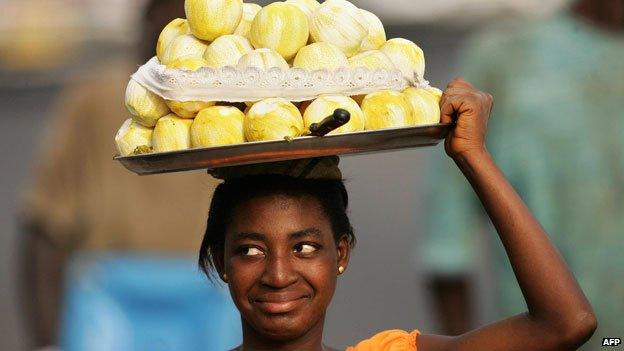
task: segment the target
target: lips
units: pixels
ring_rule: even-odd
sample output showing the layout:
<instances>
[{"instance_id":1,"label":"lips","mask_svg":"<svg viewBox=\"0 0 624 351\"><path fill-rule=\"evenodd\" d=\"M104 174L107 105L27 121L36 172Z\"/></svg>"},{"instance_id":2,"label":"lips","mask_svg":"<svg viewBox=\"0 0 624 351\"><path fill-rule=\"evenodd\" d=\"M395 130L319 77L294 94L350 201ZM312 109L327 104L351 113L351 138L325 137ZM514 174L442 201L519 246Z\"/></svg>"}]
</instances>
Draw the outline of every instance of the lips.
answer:
<instances>
[{"instance_id":1,"label":"lips","mask_svg":"<svg viewBox=\"0 0 624 351\"><path fill-rule=\"evenodd\" d=\"M267 295L260 297L253 300L253 304L266 313L271 314L281 314L291 312L304 304L309 300L309 296L303 295Z\"/></svg>"}]
</instances>

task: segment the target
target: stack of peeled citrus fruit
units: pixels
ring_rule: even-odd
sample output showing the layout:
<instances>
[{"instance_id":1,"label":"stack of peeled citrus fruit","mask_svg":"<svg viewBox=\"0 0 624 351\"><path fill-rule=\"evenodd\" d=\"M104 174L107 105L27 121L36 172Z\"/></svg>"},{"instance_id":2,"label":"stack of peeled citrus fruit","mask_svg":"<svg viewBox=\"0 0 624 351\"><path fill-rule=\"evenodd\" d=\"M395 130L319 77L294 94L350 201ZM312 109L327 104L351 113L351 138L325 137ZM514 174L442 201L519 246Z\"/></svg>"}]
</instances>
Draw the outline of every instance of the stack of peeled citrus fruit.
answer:
<instances>
[{"instance_id":1,"label":"stack of peeled citrus fruit","mask_svg":"<svg viewBox=\"0 0 624 351\"><path fill-rule=\"evenodd\" d=\"M186 19L175 19L162 30L156 49L156 55L160 63L171 69L194 71L204 67L219 68L230 66L242 69L253 67L263 70L298 68L308 70L352 68L364 67L370 69L399 70L405 78L424 77L425 60L423 51L412 41L400 38L387 40L383 24L377 16L344 0L327 0L321 4L315 0L290 0L272 3L264 7L241 0L185 0ZM346 124L331 133L335 134L440 123L439 103L442 93L439 89L410 87L403 91L381 90L364 96L322 95L311 101L291 102L279 97L239 104L216 101L168 101L131 79L126 90L126 107L133 117L125 121L115 138L120 155L124 156L156 152L165 152L259 141L295 138L307 134L309 126L322 120L339 108L349 111L352 119Z\"/></svg>"}]
</instances>

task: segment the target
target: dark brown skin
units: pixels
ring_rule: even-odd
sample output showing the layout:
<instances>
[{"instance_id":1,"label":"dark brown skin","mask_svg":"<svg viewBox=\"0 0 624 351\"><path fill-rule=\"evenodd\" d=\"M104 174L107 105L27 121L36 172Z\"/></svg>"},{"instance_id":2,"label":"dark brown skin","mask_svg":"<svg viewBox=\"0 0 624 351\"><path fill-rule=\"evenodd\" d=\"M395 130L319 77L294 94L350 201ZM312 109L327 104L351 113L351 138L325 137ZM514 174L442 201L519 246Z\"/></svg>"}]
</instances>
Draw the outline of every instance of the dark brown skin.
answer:
<instances>
[{"instance_id":1,"label":"dark brown skin","mask_svg":"<svg viewBox=\"0 0 624 351\"><path fill-rule=\"evenodd\" d=\"M283 195L270 195L249 200L237 208L226 234L224 261L216 264L223 279L228 282L232 297L241 314L243 324L244 350L273 350L277 351L312 350L331 350L321 344L325 315L334 293L340 266L347 268L350 249L346 238L336 243L330 224L317 199L309 197L294 198ZM270 303L286 301L293 306L275 306Z\"/></svg>"},{"instance_id":2,"label":"dark brown skin","mask_svg":"<svg viewBox=\"0 0 624 351\"><path fill-rule=\"evenodd\" d=\"M609 31L618 32L622 31L624 28L624 0L584 0L578 2L573 8L575 13L582 19L598 27Z\"/></svg>"},{"instance_id":3,"label":"dark brown skin","mask_svg":"<svg viewBox=\"0 0 624 351\"><path fill-rule=\"evenodd\" d=\"M429 286L441 323L441 327L444 332L450 335L460 334L468 330L472 320L471 305L462 302L472 300L469 296L472 288L469 277L460 274L452 277L442 276L435 274L429 278ZM624 0L582 0L575 3L572 8L574 14L582 21L607 32L620 33L624 30Z\"/></svg>"},{"instance_id":4,"label":"dark brown skin","mask_svg":"<svg viewBox=\"0 0 624 351\"><path fill-rule=\"evenodd\" d=\"M485 136L493 101L492 96L477 90L464 80L458 79L450 83L441 101L442 123L457 120L457 125L445 141L445 148L472 185L496 228L505 247L528 306L527 312L456 337L421 335L418 339L418 351L457 350L555 351L575 349L588 340L596 328L596 320L591 307L573 276L544 231L491 158L485 146ZM223 261L217 263L217 270L229 285L232 296L242 315L244 342L238 350L323 351L322 336L325 313L335 289L338 267L348 265L349 247L344 239L335 244L329 222L320 209L317 200L308 198L294 198L283 195L272 195L251 200L239 206L227 231L225 250ZM273 313L258 302L269 298L291 300L300 297L305 301L297 304L286 313ZM317 235L292 235L298 232L311 230Z\"/></svg>"},{"instance_id":5,"label":"dark brown skin","mask_svg":"<svg viewBox=\"0 0 624 351\"><path fill-rule=\"evenodd\" d=\"M427 335L419 336L419 351L442 350L508 350L569 350L576 349L590 338L598 325L590 305L572 274L543 229L514 190L488 153L485 144L485 135L493 101L492 96L479 91L461 78L450 83L442 98L441 105L443 123L451 122L456 115L457 126L447 138L445 144L446 153L454 160L477 194L496 229L505 248L528 307L527 312L456 337L443 337Z\"/></svg>"}]
</instances>

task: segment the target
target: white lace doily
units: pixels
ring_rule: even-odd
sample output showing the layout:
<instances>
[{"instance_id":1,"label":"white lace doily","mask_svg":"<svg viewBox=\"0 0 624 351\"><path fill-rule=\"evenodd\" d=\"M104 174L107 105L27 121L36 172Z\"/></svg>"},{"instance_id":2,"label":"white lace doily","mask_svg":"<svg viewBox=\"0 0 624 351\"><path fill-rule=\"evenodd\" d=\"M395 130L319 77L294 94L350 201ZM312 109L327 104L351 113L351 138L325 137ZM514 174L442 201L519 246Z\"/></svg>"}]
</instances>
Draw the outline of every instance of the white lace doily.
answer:
<instances>
[{"instance_id":1,"label":"white lace doily","mask_svg":"<svg viewBox=\"0 0 624 351\"><path fill-rule=\"evenodd\" d=\"M428 82L416 76L413 81L406 80L399 70L371 70L364 68L345 68L334 71L324 70L310 71L294 68L284 71L276 68L265 71L255 68L240 70L234 67L224 67L219 69L205 68L194 71L170 69L162 65L155 56L133 74L132 78L149 90L166 99L180 101L217 101L236 102L255 101L267 98L280 97L292 101L302 101L311 100L323 94L341 94L350 96L366 94L385 89L400 91L410 86L423 87L428 86Z\"/></svg>"}]
</instances>

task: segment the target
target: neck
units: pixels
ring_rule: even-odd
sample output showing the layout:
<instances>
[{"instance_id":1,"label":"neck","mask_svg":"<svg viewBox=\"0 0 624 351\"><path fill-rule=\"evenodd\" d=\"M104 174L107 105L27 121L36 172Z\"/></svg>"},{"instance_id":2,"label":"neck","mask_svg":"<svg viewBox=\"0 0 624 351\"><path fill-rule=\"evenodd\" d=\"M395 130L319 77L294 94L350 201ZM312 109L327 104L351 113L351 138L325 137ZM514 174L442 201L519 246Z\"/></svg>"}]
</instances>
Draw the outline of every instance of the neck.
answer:
<instances>
[{"instance_id":1,"label":"neck","mask_svg":"<svg viewBox=\"0 0 624 351\"><path fill-rule=\"evenodd\" d=\"M624 30L624 0L580 0L573 8L573 12L597 27L608 30L618 32Z\"/></svg>"},{"instance_id":2,"label":"neck","mask_svg":"<svg viewBox=\"0 0 624 351\"><path fill-rule=\"evenodd\" d=\"M292 339L281 340L277 338L268 337L259 333L243 319L243 344L236 350L241 351L327 351L331 349L323 345L323 337L324 315L311 329L302 336Z\"/></svg>"}]
</instances>

